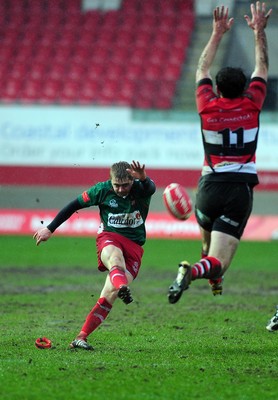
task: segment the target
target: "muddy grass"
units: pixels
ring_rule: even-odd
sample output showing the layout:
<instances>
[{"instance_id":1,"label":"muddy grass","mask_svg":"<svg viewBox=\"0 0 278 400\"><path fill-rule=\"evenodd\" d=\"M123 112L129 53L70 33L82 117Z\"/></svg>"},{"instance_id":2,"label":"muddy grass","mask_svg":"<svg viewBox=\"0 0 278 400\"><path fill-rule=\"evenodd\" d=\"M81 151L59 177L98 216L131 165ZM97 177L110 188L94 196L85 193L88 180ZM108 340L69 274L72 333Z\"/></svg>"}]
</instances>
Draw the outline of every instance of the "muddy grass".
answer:
<instances>
[{"instance_id":1,"label":"muddy grass","mask_svg":"<svg viewBox=\"0 0 278 400\"><path fill-rule=\"evenodd\" d=\"M105 279L106 273L99 272L95 266L90 269L82 267L56 267L52 266L47 268L35 267L31 267L19 268L15 267L1 268L0 295L10 294L66 292L77 292L81 291L89 293L93 292L92 297L96 295L96 291L100 291ZM255 276L250 275L243 271L235 271L231 268L227 273L224 283L224 295L225 293L225 287L229 295L254 295L265 296L277 293L276 281L269 285L272 275L270 272L261 272ZM175 277L175 272L167 271L161 271L158 276L157 270L144 268L131 286L136 286L137 292L142 287L150 287L152 291L158 294L165 294L170 283ZM192 283L188 293L206 293L209 289L206 280L200 280ZM241 283L246 282L246 285Z\"/></svg>"}]
</instances>

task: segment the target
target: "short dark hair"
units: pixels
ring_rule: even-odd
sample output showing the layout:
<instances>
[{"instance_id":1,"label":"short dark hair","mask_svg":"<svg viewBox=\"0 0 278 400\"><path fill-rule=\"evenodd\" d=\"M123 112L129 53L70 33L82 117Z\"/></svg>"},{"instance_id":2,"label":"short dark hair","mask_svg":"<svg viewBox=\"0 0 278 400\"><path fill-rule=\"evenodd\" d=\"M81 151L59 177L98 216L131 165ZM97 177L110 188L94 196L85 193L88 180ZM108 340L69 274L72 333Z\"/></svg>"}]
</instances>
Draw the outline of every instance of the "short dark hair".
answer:
<instances>
[{"instance_id":1,"label":"short dark hair","mask_svg":"<svg viewBox=\"0 0 278 400\"><path fill-rule=\"evenodd\" d=\"M243 94L247 80L246 76L241 68L223 67L216 75L216 84L219 91L223 97L232 99L239 97Z\"/></svg>"},{"instance_id":2,"label":"short dark hair","mask_svg":"<svg viewBox=\"0 0 278 400\"><path fill-rule=\"evenodd\" d=\"M127 172L127 169L132 169L130 164L129 163L124 161L120 161L120 162L115 163L111 166L110 173L110 179L115 178L120 180L123 181L127 179L129 180L133 180L133 176Z\"/></svg>"}]
</instances>

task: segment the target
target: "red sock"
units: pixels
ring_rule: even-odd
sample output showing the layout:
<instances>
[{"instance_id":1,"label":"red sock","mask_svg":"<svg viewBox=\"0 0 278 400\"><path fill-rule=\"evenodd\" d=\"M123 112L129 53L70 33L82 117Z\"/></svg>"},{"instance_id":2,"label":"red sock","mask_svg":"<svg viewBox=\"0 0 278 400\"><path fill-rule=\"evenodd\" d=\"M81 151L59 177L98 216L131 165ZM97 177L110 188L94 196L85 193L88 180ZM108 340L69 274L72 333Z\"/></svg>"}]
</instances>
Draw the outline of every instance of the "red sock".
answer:
<instances>
[{"instance_id":1,"label":"red sock","mask_svg":"<svg viewBox=\"0 0 278 400\"><path fill-rule=\"evenodd\" d=\"M103 297L98 300L96 304L93 308L88 315L84 324L78 336L78 338L86 339L87 336L91 333L105 320L112 308L112 305Z\"/></svg>"},{"instance_id":2,"label":"red sock","mask_svg":"<svg viewBox=\"0 0 278 400\"><path fill-rule=\"evenodd\" d=\"M129 284L124 270L116 266L113 266L109 273L110 279L110 280L113 286L117 289L119 289L121 286Z\"/></svg>"},{"instance_id":3,"label":"red sock","mask_svg":"<svg viewBox=\"0 0 278 400\"><path fill-rule=\"evenodd\" d=\"M217 258L208 256L203 258L199 261L200 262L195 263L192 268L192 280L204 278L209 279L220 276L222 267L221 268L221 263Z\"/></svg>"}]
</instances>

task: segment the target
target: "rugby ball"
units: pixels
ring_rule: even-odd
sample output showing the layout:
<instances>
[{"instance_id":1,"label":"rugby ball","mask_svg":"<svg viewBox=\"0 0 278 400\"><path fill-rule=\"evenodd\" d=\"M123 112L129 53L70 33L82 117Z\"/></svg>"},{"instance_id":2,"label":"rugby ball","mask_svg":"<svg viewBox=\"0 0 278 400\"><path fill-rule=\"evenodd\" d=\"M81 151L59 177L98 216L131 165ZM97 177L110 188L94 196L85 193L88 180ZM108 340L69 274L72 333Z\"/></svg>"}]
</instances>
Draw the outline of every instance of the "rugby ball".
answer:
<instances>
[{"instance_id":1,"label":"rugby ball","mask_svg":"<svg viewBox=\"0 0 278 400\"><path fill-rule=\"evenodd\" d=\"M192 212L192 202L190 197L184 187L177 183L170 183L165 189L163 193L163 200L167 210L171 215L180 220L187 220L190 216Z\"/></svg>"}]
</instances>

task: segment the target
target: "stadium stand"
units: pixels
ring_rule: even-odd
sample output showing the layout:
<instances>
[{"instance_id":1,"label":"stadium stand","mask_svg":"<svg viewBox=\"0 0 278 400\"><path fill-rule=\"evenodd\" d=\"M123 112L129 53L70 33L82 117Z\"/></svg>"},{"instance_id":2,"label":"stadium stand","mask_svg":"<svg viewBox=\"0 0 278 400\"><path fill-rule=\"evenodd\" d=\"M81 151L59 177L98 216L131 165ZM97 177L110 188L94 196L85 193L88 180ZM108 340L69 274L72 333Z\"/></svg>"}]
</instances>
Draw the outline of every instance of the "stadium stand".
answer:
<instances>
[{"instance_id":1,"label":"stadium stand","mask_svg":"<svg viewBox=\"0 0 278 400\"><path fill-rule=\"evenodd\" d=\"M51 104L106 105L127 106L144 109L168 109L172 107L177 84L182 72L195 21L193 0L173 0L169 1L151 0L122 0L119 8L105 11L99 9L83 11L81 0L1 0L0 5L0 35L1 39L0 58L0 101L4 104L16 103L23 104Z\"/></svg>"}]
</instances>

